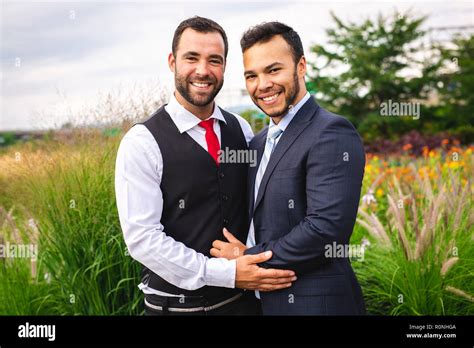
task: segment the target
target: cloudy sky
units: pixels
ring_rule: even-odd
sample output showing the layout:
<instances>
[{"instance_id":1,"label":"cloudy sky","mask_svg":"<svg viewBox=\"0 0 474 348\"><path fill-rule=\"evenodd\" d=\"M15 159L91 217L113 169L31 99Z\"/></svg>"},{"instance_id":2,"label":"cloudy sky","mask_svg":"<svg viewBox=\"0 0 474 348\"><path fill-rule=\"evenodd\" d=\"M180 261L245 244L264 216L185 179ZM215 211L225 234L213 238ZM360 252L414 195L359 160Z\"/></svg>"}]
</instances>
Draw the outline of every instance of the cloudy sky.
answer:
<instances>
[{"instance_id":1,"label":"cloudy sky","mask_svg":"<svg viewBox=\"0 0 474 348\"><path fill-rule=\"evenodd\" d=\"M68 112L96 103L100 95L119 90L123 92L135 86L146 86L157 83L169 90L173 90L173 78L167 66L167 56L170 51L173 32L181 20L196 15L212 18L224 27L229 39L229 54L224 87L218 100L221 105L225 107L244 102L238 93L244 86L242 61L239 46L240 35L250 26L265 21L278 20L290 25L301 35L306 52L313 43L325 43L325 29L332 26L330 15L331 10L342 19L357 22L369 17L375 17L378 13L389 14L395 9L402 11L410 10L417 15L430 15L424 27L440 27L466 25L474 25L474 1L347 1L196 1L80 1L2 1L0 7L1 22L0 26L1 78L0 130L41 129L66 122Z\"/></svg>"}]
</instances>

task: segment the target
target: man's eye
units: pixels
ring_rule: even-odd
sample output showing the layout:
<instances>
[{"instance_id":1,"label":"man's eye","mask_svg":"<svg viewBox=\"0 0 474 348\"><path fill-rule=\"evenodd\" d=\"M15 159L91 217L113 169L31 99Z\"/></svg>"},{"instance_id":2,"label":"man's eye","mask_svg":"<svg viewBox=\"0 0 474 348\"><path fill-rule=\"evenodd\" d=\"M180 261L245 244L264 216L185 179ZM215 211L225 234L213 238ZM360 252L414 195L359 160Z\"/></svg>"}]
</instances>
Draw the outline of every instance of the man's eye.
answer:
<instances>
[{"instance_id":1,"label":"man's eye","mask_svg":"<svg viewBox=\"0 0 474 348\"><path fill-rule=\"evenodd\" d=\"M246 78L246 80L254 79L255 77L255 75L247 75Z\"/></svg>"},{"instance_id":2,"label":"man's eye","mask_svg":"<svg viewBox=\"0 0 474 348\"><path fill-rule=\"evenodd\" d=\"M273 69L272 69L268 72L272 73L276 72L280 70L279 68L275 68Z\"/></svg>"},{"instance_id":3,"label":"man's eye","mask_svg":"<svg viewBox=\"0 0 474 348\"><path fill-rule=\"evenodd\" d=\"M211 60L211 62L210 60L211 64L219 64L222 62L219 60Z\"/></svg>"},{"instance_id":4,"label":"man's eye","mask_svg":"<svg viewBox=\"0 0 474 348\"><path fill-rule=\"evenodd\" d=\"M186 59L189 61L195 61L198 60L194 57L187 57Z\"/></svg>"}]
</instances>

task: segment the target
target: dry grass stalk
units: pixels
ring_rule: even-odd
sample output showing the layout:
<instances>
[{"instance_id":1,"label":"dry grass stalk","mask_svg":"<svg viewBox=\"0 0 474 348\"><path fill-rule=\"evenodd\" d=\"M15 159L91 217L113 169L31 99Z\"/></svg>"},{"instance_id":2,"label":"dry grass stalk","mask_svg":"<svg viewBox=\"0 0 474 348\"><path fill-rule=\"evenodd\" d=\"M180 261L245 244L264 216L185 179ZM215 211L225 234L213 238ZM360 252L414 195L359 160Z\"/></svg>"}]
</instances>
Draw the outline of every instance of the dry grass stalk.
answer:
<instances>
[{"instance_id":1,"label":"dry grass stalk","mask_svg":"<svg viewBox=\"0 0 474 348\"><path fill-rule=\"evenodd\" d=\"M442 264L441 270L440 272L443 277L446 275L449 270L459 259L458 257L452 257L448 259Z\"/></svg>"},{"instance_id":2,"label":"dry grass stalk","mask_svg":"<svg viewBox=\"0 0 474 348\"><path fill-rule=\"evenodd\" d=\"M460 296L470 301L470 302L474 302L474 296L471 295L457 288L450 286L446 286L445 290L449 292L458 296Z\"/></svg>"}]
</instances>

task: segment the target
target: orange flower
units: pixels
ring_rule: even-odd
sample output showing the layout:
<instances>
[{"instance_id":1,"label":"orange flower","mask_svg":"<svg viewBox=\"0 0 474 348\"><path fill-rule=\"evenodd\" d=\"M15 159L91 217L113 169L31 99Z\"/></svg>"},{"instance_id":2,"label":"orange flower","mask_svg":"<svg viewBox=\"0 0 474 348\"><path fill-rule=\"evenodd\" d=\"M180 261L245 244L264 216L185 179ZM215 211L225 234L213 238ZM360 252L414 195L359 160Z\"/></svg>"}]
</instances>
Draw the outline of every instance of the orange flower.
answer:
<instances>
[{"instance_id":1,"label":"orange flower","mask_svg":"<svg viewBox=\"0 0 474 348\"><path fill-rule=\"evenodd\" d=\"M422 153L425 158L428 154L429 152L429 147L427 146L423 146L422 151L423 151Z\"/></svg>"},{"instance_id":2,"label":"orange flower","mask_svg":"<svg viewBox=\"0 0 474 348\"><path fill-rule=\"evenodd\" d=\"M413 146L411 145L413 144L407 143L409 144L406 144L403 146L403 150L406 151L410 150Z\"/></svg>"},{"instance_id":3,"label":"orange flower","mask_svg":"<svg viewBox=\"0 0 474 348\"><path fill-rule=\"evenodd\" d=\"M443 139L441 143L443 144L441 145L445 145L449 143L449 140L447 139Z\"/></svg>"},{"instance_id":4,"label":"orange flower","mask_svg":"<svg viewBox=\"0 0 474 348\"><path fill-rule=\"evenodd\" d=\"M460 148L453 146L450 150L451 153L455 152L460 153L462 153L462 150Z\"/></svg>"},{"instance_id":5,"label":"orange flower","mask_svg":"<svg viewBox=\"0 0 474 348\"><path fill-rule=\"evenodd\" d=\"M402 168L401 170L401 174L404 175L406 175L410 173L412 171L408 168Z\"/></svg>"},{"instance_id":6,"label":"orange flower","mask_svg":"<svg viewBox=\"0 0 474 348\"><path fill-rule=\"evenodd\" d=\"M428 167L422 167L418 169L418 172L421 177L427 176L428 175L429 177L429 171Z\"/></svg>"}]
</instances>

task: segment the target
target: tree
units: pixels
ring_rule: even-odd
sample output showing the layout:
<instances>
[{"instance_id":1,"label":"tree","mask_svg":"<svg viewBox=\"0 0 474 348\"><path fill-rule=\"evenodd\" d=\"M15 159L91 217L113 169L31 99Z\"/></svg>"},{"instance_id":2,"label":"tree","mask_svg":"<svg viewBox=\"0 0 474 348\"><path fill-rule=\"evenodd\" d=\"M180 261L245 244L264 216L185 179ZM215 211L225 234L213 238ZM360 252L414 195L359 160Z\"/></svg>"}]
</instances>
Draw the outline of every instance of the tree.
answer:
<instances>
[{"instance_id":1,"label":"tree","mask_svg":"<svg viewBox=\"0 0 474 348\"><path fill-rule=\"evenodd\" d=\"M445 66L451 64L454 68L445 70L441 75L439 83L437 85L437 91L440 97L440 102L435 111L435 117L439 120L437 124L440 129L436 130L448 129L453 133L457 134L464 142L470 142L474 141L474 35L457 35L453 41L450 47L437 46L444 60Z\"/></svg>"},{"instance_id":2,"label":"tree","mask_svg":"<svg viewBox=\"0 0 474 348\"><path fill-rule=\"evenodd\" d=\"M336 27L327 30L328 44L324 46L316 44L310 50L316 54L316 60L310 64L307 86L310 91L315 92L319 102L325 107L332 111L348 117L355 125L367 141L379 137L394 137L411 129L421 129L431 118L432 111L425 103L432 95L436 88L441 61L437 53L427 48L423 38L426 32L420 28L426 17L412 17L409 13L403 14L396 11L390 16L385 18L380 14L375 22L368 19L361 24L345 23L331 12ZM417 120L413 117L381 117L382 104L390 102L397 103L420 103L421 117Z\"/></svg>"}]
</instances>

